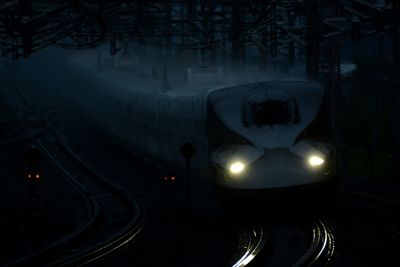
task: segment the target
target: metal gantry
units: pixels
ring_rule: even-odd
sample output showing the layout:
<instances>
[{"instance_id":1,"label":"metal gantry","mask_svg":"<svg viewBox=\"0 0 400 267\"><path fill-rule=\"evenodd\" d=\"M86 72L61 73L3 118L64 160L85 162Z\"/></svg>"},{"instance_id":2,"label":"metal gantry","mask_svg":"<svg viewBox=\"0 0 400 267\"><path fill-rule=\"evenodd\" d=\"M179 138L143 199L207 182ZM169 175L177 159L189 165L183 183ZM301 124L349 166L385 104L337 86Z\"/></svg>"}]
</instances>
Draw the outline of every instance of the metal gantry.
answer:
<instances>
[{"instance_id":1,"label":"metal gantry","mask_svg":"<svg viewBox=\"0 0 400 267\"><path fill-rule=\"evenodd\" d=\"M20 57L28 57L36 51L50 45L55 44L65 48L84 48L93 47L109 41L111 54L118 53L127 43L132 42L165 48L172 47L180 49L200 49L203 56L213 60L213 51L220 49L230 55L235 62L244 63L247 48L251 46L258 49L261 63L270 57L285 56L292 62L295 58L297 49L304 49L307 61L307 71L311 77L317 77L321 69L321 44L350 34L355 42L366 36L393 33L393 42L398 43L399 21L399 0L386 1L382 0L300 0L296 1L284 0L166 0L162 1L118 0L72 0L68 1L54 0L16 0L12 1L2 0L0 4L0 46L3 56L10 56L16 59ZM399 57L398 47L394 44L394 54Z\"/></svg>"}]
</instances>

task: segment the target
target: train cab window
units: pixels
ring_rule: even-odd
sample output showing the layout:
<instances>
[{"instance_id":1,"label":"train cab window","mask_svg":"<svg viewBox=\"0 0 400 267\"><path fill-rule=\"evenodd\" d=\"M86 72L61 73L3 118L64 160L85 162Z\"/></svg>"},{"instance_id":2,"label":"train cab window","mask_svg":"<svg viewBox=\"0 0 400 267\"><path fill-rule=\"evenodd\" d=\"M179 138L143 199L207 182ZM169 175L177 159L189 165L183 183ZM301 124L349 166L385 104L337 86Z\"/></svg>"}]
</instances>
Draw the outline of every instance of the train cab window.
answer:
<instances>
[{"instance_id":1,"label":"train cab window","mask_svg":"<svg viewBox=\"0 0 400 267\"><path fill-rule=\"evenodd\" d=\"M258 127L267 126L272 126L276 124L281 124L298 123L300 119L299 117L298 110L295 100L292 98L284 100L266 99L262 101L255 101L246 103L243 108L243 123L245 127L250 127L254 126Z\"/></svg>"}]
</instances>

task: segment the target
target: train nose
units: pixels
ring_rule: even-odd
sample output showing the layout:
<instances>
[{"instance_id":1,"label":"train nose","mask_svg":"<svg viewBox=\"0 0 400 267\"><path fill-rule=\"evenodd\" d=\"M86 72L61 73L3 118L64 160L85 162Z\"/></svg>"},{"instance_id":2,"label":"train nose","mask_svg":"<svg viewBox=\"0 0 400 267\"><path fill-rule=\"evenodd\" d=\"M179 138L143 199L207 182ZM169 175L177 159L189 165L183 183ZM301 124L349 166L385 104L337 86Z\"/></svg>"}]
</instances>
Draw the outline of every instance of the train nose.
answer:
<instances>
[{"instance_id":1,"label":"train nose","mask_svg":"<svg viewBox=\"0 0 400 267\"><path fill-rule=\"evenodd\" d=\"M327 179L327 169L325 165L324 159L316 156L311 156L308 158L304 158L300 157L286 149L275 149L269 151L250 164L242 167L242 171L237 173L230 171L226 171L224 174L221 182L223 186L235 189L261 189L265 188L272 189L276 189L316 183Z\"/></svg>"}]
</instances>

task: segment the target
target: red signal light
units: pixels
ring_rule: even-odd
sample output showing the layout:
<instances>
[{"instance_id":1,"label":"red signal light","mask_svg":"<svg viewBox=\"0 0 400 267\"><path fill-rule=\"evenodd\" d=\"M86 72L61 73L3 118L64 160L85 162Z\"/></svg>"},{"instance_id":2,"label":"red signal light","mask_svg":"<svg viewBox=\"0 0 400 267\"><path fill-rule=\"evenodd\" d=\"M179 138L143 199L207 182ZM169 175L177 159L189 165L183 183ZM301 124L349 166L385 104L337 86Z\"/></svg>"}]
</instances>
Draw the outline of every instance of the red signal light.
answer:
<instances>
[{"instance_id":1,"label":"red signal light","mask_svg":"<svg viewBox=\"0 0 400 267\"><path fill-rule=\"evenodd\" d=\"M41 178L40 177L39 173L38 175L37 173L35 177L37 178L35 179L37 179Z\"/></svg>"},{"instance_id":2,"label":"red signal light","mask_svg":"<svg viewBox=\"0 0 400 267\"><path fill-rule=\"evenodd\" d=\"M166 176L162 176L162 180L166 182L175 182L177 178L175 175L164 175Z\"/></svg>"}]
</instances>

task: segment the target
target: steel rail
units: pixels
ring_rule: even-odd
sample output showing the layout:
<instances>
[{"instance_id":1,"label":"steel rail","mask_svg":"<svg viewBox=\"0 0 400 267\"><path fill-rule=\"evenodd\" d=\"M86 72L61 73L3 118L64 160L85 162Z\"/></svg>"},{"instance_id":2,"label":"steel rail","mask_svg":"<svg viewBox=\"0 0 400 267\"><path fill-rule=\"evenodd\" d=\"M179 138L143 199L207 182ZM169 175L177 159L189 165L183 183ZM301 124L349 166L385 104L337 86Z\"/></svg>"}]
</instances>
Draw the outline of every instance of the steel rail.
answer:
<instances>
[{"instance_id":1,"label":"steel rail","mask_svg":"<svg viewBox=\"0 0 400 267\"><path fill-rule=\"evenodd\" d=\"M65 246L73 240L78 239L84 232L76 232L73 236L68 236L55 242L43 251L41 250L16 261L5 266L24 266L41 263L41 265L50 266L69 266L91 262L123 246L133 239L140 231L144 224L145 213L143 205L136 199L130 196L124 189L116 187L104 179L95 174L74 154L66 146L63 142L58 142L70 156L77 163L98 183L99 183L111 193L111 195L119 197L124 203L130 207L132 216L126 226L101 242L95 244L75 252L68 256L54 259L49 261L42 258L52 254L56 255L61 246ZM17 94L29 108L28 111L32 112L43 121L46 126L51 129L51 125L47 119L43 117L41 113L33 107L26 96L21 92L19 88L14 88ZM56 160L52 156L50 151L42 141L37 140L40 146L49 158L54 160L54 164L61 170L65 171L61 164ZM76 183L76 187L81 188L81 192L90 195L90 189L82 187ZM34 135L27 129L26 124L22 121L24 128L28 133L30 137L34 140ZM60 138L52 128L54 137ZM8 97L13 103L16 108L18 105ZM96 196L90 196L93 198ZM68 177L74 179L70 176Z\"/></svg>"},{"instance_id":2,"label":"steel rail","mask_svg":"<svg viewBox=\"0 0 400 267\"><path fill-rule=\"evenodd\" d=\"M93 246L62 260L51 263L47 266L74 266L78 264L85 264L96 260L112 252L117 249L122 247L131 241L141 230L144 226L145 222L145 210L142 203L133 198L125 189L115 184L113 184L109 181L96 173L76 154L72 150L60 137L59 143L65 150L72 157L85 169L93 175L103 186L107 187L127 203L133 205L135 211L134 216L125 227L102 243Z\"/></svg>"},{"instance_id":3,"label":"steel rail","mask_svg":"<svg viewBox=\"0 0 400 267\"><path fill-rule=\"evenodd\" d=\"M63 181L74 194L76 194L79 200L85 209L85 213L86 215L78 226L71 232L62 238L36 251L16 260L6 263L0 266L24 266L31 265L36 262L40 258L60 248L64 245L76 239L80 236L89 231L99 218L100 210L99 203L90 195L85 191L78 181L73 178L70 173L59 165L50 154L48 154L44 147L39 143L41 149L45 154L47 158L57 169L63 177ZM17 118L21 126L21 128L29 138L33 140L34 138L23 119L23 116L17 114ZM3 88L2 92L12 104L16 107L16 103L9 94Z\"/></svg>"},{"instance_id":4,"label":"steel rail","mask_svg":"<svg viewBox=\"0 0 400 267\"><path fill-rule=\"evenodd\" d=\"M263 248L265 244L268 237L265 226L257 225L258 226L253 226L247 233L248 237L248 241L245 247L246 249L239 259L235 261L232 267L243 267L249 264L260 252Z\"/></svg>"},{"instance_id":5,"label":"steel rail","mask_svg":"<svg viewBox=\"0 0 400 267\"><path fill-rule=\"evenodd\" d=\"M308 267L317 265L323 261L323 262L327 263L331 261L335 248L335 243L333 234L331 230L327 224L320 220L314 220L312 223L312 240L305 254L292 266L297 267Z\"/></svg>"}]
</instances>

